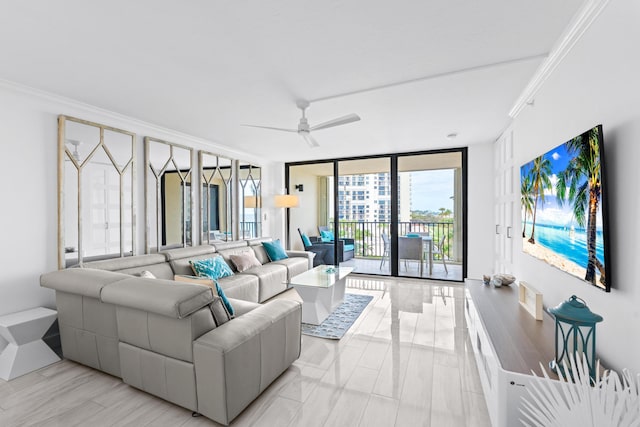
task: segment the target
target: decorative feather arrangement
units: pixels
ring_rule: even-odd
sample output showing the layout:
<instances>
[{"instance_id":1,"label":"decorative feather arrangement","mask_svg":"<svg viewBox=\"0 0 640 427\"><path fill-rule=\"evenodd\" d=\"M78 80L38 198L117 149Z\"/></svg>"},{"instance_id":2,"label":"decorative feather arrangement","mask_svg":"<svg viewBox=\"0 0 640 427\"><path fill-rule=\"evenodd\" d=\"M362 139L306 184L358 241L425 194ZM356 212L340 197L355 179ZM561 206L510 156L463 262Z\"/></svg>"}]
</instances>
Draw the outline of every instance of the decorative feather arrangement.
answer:
<instances>
[{"instance_id":1,"label":"decorative feather arrangement","mask_svg":"<svg viewBox=\"0 0 640 427\"><path fill-rule=\"evenodd\" d=\"M586 358L578 362L571 356L571 370L568 370L565 362L564 370L558 369L559 381L552 381L541 364L544 377L539 377L534 373L535 379L528 390L529 398L523 397L520 412L525 417L520 419L523 425L530 427L640 427L640 375L632 376L627 370L623 370L622 379L616 372L606 371L601 377L599 371L599 362L596 371L596 377L593 381L589 375L589 371Z\"/></svg>"}]
</instances>

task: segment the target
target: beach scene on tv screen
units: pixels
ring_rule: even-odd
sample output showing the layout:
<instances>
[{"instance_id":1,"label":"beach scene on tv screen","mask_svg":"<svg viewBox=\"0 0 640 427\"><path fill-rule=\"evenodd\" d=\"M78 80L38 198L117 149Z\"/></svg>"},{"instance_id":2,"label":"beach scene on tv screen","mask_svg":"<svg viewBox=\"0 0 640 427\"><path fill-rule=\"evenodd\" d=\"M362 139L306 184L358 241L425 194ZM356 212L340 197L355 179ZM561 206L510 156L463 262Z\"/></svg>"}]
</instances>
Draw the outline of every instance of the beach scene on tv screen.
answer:
<instances>
[{"instance_id":1,"label":"beach scene on tv screen","mask_svg":"<svg viewBox=\"0 0 640 427\"><path fill-rule=\"evenodd\" d=\"M521 185L522 229L523 251L600 288L606 288L606 274L604 250L600 148L599 126L594 128L553 149L522 166L520 171Z\"/></svg>"}]
</instances>

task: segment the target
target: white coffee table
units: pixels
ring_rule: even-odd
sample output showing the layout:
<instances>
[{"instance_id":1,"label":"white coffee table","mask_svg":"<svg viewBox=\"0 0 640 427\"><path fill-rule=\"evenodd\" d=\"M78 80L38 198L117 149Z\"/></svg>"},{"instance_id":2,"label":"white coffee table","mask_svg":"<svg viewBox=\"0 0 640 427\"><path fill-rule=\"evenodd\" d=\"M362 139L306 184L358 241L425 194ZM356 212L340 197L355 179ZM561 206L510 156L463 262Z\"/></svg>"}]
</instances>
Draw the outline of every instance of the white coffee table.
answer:
<instances>
[{"instance_id":1,"label":"white coffee table","mask_svg":"<svg viewBox=\"0 0 640 427\"><path fill-rule=\"evenodd\" d=\"M302 322L317 325L321 324L344 300L346 276L353 271L353 267L336 267L321 265L306 272L291 278L289 285L295 288L303 301L302 310Z\"/></svg>"}]
</instances>

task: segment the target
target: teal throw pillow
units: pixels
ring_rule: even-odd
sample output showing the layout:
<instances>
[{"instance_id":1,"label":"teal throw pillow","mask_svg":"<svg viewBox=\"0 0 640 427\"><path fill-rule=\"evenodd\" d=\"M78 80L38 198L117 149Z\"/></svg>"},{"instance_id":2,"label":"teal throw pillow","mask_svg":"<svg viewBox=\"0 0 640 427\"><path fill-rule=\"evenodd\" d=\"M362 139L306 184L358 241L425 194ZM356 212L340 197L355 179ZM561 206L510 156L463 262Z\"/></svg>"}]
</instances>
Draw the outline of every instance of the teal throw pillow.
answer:
<instances>
[{"instance_id":1,"label":"teal throw pillow","mask_svg":"<svg viewBox=\"0 0 640 427\"><path fill-rule=\"evenodd\" d=\"M327 242L334 241L334 233L331 231L326 230L322 230L321 233L321 238L323 242Z\"/></svg>"},{"instance_id":2,"label":"teal throw pillow","mask_svg":"<svg viewBox=\"0 0 640 427\"><path fill-rule=\"evenodd\" d=\"M218 279L214 279L218 295L222 301L230 315L232 318L235 314L234 310L230 302L224 293L217 280Z\"/></svg>"},{"instance_id":3,"label":"teal throw pillow","mask_svg":"<svg viewBox=\"0 0 640 427\"><path fill-rule=\"evenodd\" d=\"M214 280L233 275L233 271L231 269L226 263L222 257L218 256L217 257L194 261L189 261L195 274L200 277L207 277Z\"/></svg>"},{"instance_id":4,"label":"teal throw pillow","mask_svg":"<svg viewBox=\"0 0 640 427\"><path fill-rule=\"evenodd\" d=\"M406 237L411 238L419 238L422 236L419 234L413 233L410 233L406 234Z\"/></svg>"},{"instance_id":5,"label":"teal throw pillow","mask_svg":"<svg viewBox=\"0 0 640 427\"><path fill-rule=\"evenodd\" d=\"M313 246L312 245L312 243L309 238L306 234L302 233L302 239L305 247Z\"/></svg>"},{"instance_id":6,"label":"teal throw pillow","mask_svg":"<svg viewBox=\"0 0 640 427\"><path fill-rule=\"evenodd\" d=\"M288 256L286 252L282 246L279 239L271 242L261 242L266 251L268 256L271 261L276 261L288 258Z\"/></svg>"}]
</instances>

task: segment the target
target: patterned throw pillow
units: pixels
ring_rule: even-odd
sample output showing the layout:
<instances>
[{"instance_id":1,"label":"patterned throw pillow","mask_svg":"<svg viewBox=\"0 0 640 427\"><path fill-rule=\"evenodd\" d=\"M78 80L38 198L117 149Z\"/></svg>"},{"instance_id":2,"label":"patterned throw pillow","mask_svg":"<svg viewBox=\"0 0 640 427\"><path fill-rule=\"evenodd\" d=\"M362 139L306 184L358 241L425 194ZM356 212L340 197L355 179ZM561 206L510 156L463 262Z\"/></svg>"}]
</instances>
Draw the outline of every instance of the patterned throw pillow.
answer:
<instances>
[{"instance_id":1,"label":"patterned throw pillow","mask_svg":"<svg viewBox=\"0 0 640 427\"><path fill-rule=\"evenodd\" d=\"M276 261L288 258L288 256L286 252L282 246L279 239L271 242L261 242L266 251L268 256L271 261Z\"/></svg>"},{"instance_id":2,"label":"patterned throw pillow","mask_svg":"<svg viewBox=\"0 0 640 427\"><path fill-rule=\"evenodd\" d=\"M245 252L240 254L233 254L229 256L230 260L235 266L238 272L242 272L254 267L258 267L262 265L253 252L253 251L249 252Z\"/></svg>"},{"instance_id":3,"label":"patterned throw pillow","mask_svg":"<svg viewBox=\"0 0 640 427\"><path fill-rule=\"evenodd\" d=\"M229 266L226 263L222 257L218 256L217 257L194 261L189 261L190 264L194 272L197 276L210 278L215 280L223 277L232 276L233 272Z\"/></svg>"}]
</instances>

